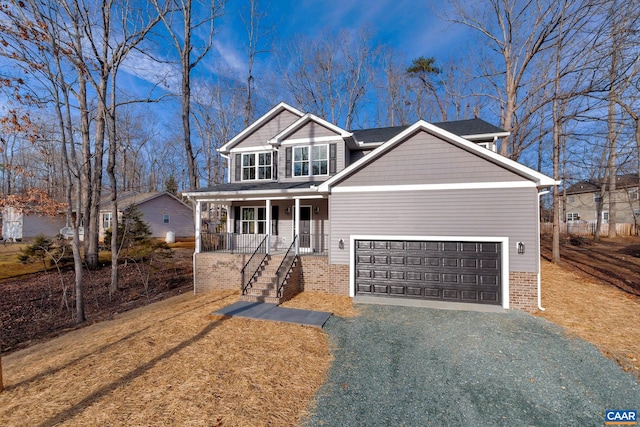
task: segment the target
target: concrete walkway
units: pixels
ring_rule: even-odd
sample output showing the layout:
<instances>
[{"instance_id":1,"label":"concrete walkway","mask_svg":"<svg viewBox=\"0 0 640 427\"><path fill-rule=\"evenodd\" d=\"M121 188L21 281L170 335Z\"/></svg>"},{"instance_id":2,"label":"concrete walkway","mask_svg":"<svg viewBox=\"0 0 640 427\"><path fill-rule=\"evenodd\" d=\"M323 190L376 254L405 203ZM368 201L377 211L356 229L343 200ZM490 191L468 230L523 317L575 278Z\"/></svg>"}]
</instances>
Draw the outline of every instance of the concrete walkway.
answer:
<instances>
[{"instance_id":1,"label":"concrete walkway","mask_svg":"<svg viewBox=\"0 0 640 427\"><path fill-rule=\"evenodd\" d=\"M266 320L284 322L316 327L321 329L332 313L280 307L277 304L267 303L245 302L239 301L214 312L216 314L234 317L234 316L260 320Z\"/></svg>"}]
</instances>

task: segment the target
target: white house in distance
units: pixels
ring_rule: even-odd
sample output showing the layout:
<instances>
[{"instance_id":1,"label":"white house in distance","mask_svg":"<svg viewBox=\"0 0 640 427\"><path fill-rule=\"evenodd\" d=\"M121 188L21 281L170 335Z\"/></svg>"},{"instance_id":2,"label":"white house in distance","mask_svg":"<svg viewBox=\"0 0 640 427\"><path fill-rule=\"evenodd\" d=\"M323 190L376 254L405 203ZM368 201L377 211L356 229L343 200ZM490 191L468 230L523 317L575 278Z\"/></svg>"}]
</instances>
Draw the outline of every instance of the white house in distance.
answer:
<instances>
[{"instance_id":1,"label":"white house in distance","mask_svg":"<svg viewBox=\"0 0 640 427\"><path fill-rule=\"evenodd\" d=\"M65 226L66 222L64 213L55 216L39 214L40 213L25 211L15 207L4 207L2 210L2 239L8 241L19 241L33 238L39 235L43 235L47 237L53 237L59 234L61 229Z\"/></svg>"}]
</instances>

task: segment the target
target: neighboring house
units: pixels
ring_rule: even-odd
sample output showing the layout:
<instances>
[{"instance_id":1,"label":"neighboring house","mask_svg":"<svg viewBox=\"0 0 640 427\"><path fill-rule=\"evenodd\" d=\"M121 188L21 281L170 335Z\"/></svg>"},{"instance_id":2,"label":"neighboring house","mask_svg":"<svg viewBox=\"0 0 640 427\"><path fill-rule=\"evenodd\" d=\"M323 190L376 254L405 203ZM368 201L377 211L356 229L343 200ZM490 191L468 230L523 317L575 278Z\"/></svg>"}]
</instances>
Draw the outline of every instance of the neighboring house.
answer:
<instances>
[{"instance_id":1,"label":"neighboring house","mask_svg":"<svg viewBox=\"0 0 640 427\"><path fill-rule=\"evenodd\" d=\"M119 216L127 208L133 204L142 215L143 220L149 224L153 238L166 238L168 232L173 232L175 237L192 237L195 231L193 209L179 199L167 192L158 192L142 193L130 192L119 195L118 202ZM100 205L99 239L103 240L105 231L112 226L113 222L110 200L103 200Z\"/></svg>"},{"instance_id":2,"label":"neighboring house","mask_svg":"<svg viewBox=\"0 0 640 427\"><path fill-rule=\"evenodd\" d=\"M497 140L509 134L479 119L433 124L421 120L410 126L348 131L281 102L218 150L229 161L229 183L185 194L195 205L197 218L211 204L223 205L229 216L224 233L205 232L196 224L196 253L194 257L195 292L225 288L242 289L244 300L280 302L301 289L368 299L423 300L487 304L531 310L538 308L540 293L539 195L540 189L558 184L555 180L493 152Z\"/></svg>"},{"instance_id":3,"label":"neighboring house","mask_svg":"<svg viewBox=\"0 0 640 427\"><path fill-rule=\"evenodd\" d=\"M624 174L616 177L616 191L608 192L608 182L606 186L600 212L602 223L609 223L609 201L612 196L616 202L616 222L634 224L640 221L640 209L637 174ZM581 181L566 188L566 203L560 203L565 210L561 215L567 222L579 221L593 223L597 222L598 216L598 203L602 193L603 185L602 181Z\"/></svg>"},{"instance_id":4,"label":"neighboring house","mask_svg":"<svg viewBox=\"0 0 640 427\"><path fill-rule=\"evenodd\" d=\"M23 210L15 207L4 207L2 210L2 239L16 241L34 238L39 235L43 235L50 238L57 236L66 223L64 214L51 216Z\"/></svg>"}]
</instances>

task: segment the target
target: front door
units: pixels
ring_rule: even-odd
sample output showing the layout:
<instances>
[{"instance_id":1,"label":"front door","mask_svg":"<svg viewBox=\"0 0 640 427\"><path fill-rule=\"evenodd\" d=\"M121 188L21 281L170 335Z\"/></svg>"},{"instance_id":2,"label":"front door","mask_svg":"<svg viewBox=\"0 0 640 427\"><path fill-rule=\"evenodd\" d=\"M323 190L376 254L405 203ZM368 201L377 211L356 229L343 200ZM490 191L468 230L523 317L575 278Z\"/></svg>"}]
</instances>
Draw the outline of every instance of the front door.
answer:
<instances>
[{"instance_id":1,"label":"front door","mask_svg":"<svg viewBox=\"0 0 640 427\"><path fill-rule=\"evenodd\" d=\"M299 236L300 242L299 247L307 249L311 247L311 213L312 211L310 206L300 206L300 227Z\"/></svg>"}]
</instances>

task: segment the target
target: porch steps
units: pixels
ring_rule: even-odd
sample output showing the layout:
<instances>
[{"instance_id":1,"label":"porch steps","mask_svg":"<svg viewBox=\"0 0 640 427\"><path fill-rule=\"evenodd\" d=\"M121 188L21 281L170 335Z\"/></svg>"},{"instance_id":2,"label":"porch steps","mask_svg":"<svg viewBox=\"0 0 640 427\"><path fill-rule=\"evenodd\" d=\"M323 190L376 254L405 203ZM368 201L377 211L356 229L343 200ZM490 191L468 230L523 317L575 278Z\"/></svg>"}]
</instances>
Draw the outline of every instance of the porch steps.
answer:
<instances>
[{"instance_id":1,"label":"porch steps","mask_svg":"<svg viewBox=\"0 0 640 427\"><path fill-rule=\"evenodd\" d=\"M241 301L250 302L259 302L279 304L285 301L287 293L285 288L283 290L283 296L278 299L277 292L277 271L283 257L275 257L275 260L269 255L260 267L256 278L248 289L246 294L241 296ZM286 279L284 288L288 287L289 274ZM294 261L294 268L298 261Z\"/></svg>"}]
</instances>

